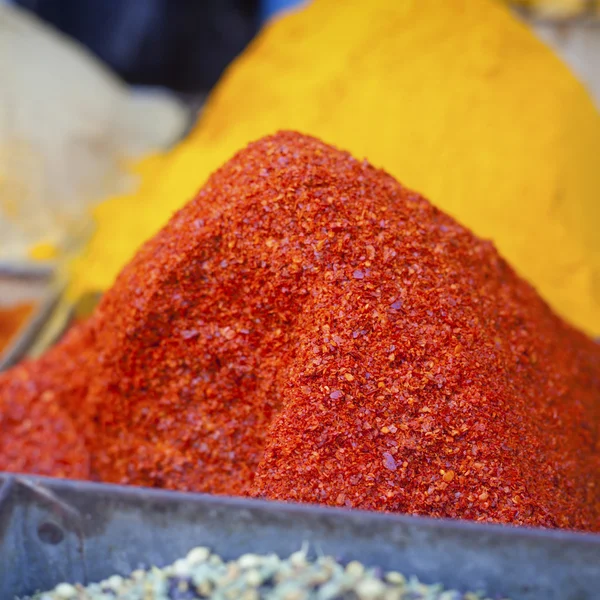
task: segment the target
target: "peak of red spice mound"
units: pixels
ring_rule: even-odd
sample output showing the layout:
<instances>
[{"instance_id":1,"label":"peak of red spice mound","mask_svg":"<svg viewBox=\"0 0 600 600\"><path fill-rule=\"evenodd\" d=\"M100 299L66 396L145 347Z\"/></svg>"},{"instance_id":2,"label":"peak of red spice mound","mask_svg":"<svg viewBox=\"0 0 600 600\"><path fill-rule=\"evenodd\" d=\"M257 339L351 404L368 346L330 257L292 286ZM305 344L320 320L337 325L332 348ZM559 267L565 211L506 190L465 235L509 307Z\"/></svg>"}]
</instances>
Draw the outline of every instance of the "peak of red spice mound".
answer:
<instances>
[{"instance_id":1,"label":"peak of red spice mound","mask_svg":"<svg viewBox=\"0 0 600 600\"><path fill-rule=\"evenodd\" d=\"M55 465L28 463L31 471L185 490L244 495L420 514L600 531L600 347L556 317L530 286L518 278L489 242L483 241L385 173L315 139L286 131L252 144L215 173L197 195L154 239L148 241L104 298L95 315L38 363L29 363L0 377L0 406L41 406L50 392L61 417L61 436L76 427L85 450L69 445ZM21 431L9 432L14 447L29 444ZM3 452L0 468L15 467ZM38 437L40 447L50 443L45 435Z\"/></svg>"}]
</instances>

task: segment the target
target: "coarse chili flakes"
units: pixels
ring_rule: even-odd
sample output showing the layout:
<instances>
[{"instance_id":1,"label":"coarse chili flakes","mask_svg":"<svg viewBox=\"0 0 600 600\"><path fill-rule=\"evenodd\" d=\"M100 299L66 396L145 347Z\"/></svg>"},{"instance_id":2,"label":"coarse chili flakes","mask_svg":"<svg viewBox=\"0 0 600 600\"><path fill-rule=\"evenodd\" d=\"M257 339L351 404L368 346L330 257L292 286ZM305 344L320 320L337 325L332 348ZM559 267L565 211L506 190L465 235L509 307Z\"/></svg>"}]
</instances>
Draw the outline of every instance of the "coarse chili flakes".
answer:
<instances>
[{"instance_id":1,"label":"coarse chili flakes","mask_svg":"<svg viewBox=\"0 0 600 600\"><path fill-rule=\"evenodd\" d=\"M86 364L89 356L87 349L93 347L93 331L85 324L73 328L65 337L61 344L36 361L25 361L0 376L0 470L79 479L92 479L88 442L94 435L94 421L93 400L86 396L89 371Z\"/></svg>"},{"instance_id":2,"label":"coarse chili flakes","mask_svg":"<svg viewBox=\"0 0 600 600\"><path fill-rule=\"evenodd\" d=\"M104 298L77 343L68 340L50 352L48 369L63 368L62 374L50 377L30 364L38 401L45 390L52 389L60 408L85 431L81 437L91 457L90 475L108 481L477 520L600 531L600 347L553 314L533 288L519 278L493 248L385 173L311 137L285 131L249 145L211 177L196 197L139 251ZM19 401L8 382L19 374L15 371L0 379L3 401ZM78 370L75 385L66 382Z\"/></svg>"}]
</instances>

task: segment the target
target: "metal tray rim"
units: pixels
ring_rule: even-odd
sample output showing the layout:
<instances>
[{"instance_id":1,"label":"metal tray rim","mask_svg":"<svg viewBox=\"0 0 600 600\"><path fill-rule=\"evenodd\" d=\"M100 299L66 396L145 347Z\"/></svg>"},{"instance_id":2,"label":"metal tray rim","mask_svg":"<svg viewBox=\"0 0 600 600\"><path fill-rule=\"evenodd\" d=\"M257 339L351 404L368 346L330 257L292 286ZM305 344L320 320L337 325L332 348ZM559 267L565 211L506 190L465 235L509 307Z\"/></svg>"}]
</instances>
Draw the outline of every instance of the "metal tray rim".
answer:
<instances>
[{"instance_id":1,"label":"metal tray rim","mask_svg":"<svg viewBox=\"0 0 600 600\"><path fill-rule=\"evenodd\" d=\"M520 537L585 544L600 548L600 533L594 533L560 529L550 529L486 522L485 523L459 519L441 518L395 513L387 513L357 509L351 509L322 505L210 494L193 492L185 492L139 486L104 483L82 480L64 479L0 471L0 507L2 499L2 488L11 481L17 482L21 481L49 487L56 492L68 491L73 489L85 493L115 493L124 498L134 501L139 498L154 499L171 503L176 503L182 500L191 501L198 501L205 505L211 505L241 509L247 508L272 509L282 513L312 514L316 516L342 515L346 518L370 521L374 523L417 524L421 527L465 532L486 533L492 536L507 536Z\"/></svg>"}]
</instances>

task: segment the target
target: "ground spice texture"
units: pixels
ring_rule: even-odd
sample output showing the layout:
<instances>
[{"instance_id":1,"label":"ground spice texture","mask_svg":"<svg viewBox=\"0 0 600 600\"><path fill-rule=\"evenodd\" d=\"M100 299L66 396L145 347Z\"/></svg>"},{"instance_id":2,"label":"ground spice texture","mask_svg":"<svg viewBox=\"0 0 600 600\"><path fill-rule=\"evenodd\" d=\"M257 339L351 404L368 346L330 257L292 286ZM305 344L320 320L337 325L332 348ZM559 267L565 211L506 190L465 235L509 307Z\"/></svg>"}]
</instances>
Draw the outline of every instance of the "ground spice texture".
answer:
<instances>
[{"instance_id":1,"label":"ground spice texture","mask_svg":"<svg viewBox=\"0 0 600 600\"><path fill-rule=\"evenodd\" d=\"M215 173L197 195L159 234L145 244L106 294L95 314L38 362L24 364L0 377L0 468L203 492L252 496L444 517L600 531L600 346L555 316L530 285L520 279L494 248L385 173L315 139L285 131L250 145Z\"/></svg>"}]
</instances>

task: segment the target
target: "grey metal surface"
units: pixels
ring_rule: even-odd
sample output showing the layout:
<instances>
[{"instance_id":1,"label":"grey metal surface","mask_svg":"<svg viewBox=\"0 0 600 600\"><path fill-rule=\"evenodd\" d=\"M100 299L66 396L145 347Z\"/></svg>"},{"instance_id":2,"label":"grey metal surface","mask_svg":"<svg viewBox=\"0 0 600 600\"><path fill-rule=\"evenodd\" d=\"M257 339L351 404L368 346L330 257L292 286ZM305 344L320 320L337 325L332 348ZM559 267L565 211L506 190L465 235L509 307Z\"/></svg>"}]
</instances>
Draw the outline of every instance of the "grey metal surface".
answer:
<instances>
[{"instance_id":1,"label":"grey metal surface","mask_svg":"<svg viewBox=\"0 0 600 600\"><path fill-rule=\"evenodd\" d=\"M43 277L32 276L28 277L4 274L0 271L0 308L9 308L17 304L31 302L38 302L44 294L47 284Z\"/></svg>"},{"instance_id":2,"label":"grey metal surface","mask_svg":"<svg viewBox=\"0 0 600 600\"><path fill-rule=\"evenodd\" d=\"M86 583L102 579L114 573L126 574L139 567L168 564L185 555L193 546L206 545L228 559L246 552L275 552L287 556L307 541L314 551L330 554L341 560L357 559L368 565L400 570L408 575L415 575L427 583L440 582L455 589L484 591L492 596L508 596L516 600L580 600L600 598L600 536L497 526L249 500L0 474L0 598L4 600L50 588L62 581Z\"/></svg>"}]
</instances>

